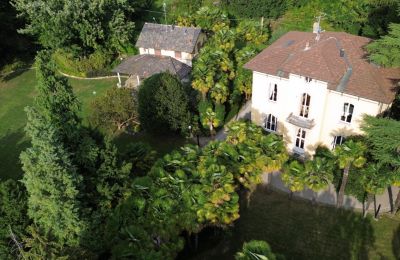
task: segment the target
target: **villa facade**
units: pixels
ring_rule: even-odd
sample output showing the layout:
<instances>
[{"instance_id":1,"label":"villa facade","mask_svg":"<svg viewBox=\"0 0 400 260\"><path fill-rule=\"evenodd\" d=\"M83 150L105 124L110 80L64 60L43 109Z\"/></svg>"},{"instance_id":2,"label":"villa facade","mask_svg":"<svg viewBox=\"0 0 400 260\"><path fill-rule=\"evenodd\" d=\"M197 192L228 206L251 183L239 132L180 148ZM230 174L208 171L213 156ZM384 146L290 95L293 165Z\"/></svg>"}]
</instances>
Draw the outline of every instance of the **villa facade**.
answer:
<instances>
[{"instance_id":1,"label":"villa facade","mask_svg":"<svg viewBox=\"0 0 400 260\"><path fill-rule=\"evenodd\" d=\"M371 40L367 38L356 36L341 32L326 32L322 33L316 32L289 32L275 42L246 64L245 67L253 71L252 100L252 121L262 126L268 131L282 134L289 151L303 156L312 155L320 144L333 149L336 145L341 144L347 136L362 134L360 126L364 114L375 116L386 110L393 101L396 91L396 87L400 79L400 69L384 69L368 62L364 48Z\"/></svg>"}]
</instances>

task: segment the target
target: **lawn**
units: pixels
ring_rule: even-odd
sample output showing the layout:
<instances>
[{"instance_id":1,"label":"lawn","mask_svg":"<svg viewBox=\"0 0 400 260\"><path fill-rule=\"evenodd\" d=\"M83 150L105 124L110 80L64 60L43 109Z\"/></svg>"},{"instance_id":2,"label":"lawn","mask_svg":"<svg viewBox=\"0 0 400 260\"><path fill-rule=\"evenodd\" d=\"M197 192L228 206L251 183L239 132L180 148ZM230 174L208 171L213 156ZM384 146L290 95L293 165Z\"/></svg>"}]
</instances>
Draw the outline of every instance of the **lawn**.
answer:
<instances>
[{"instance_id":1,"label":"lawn","mask_svg":"<svg viewBox=\"0 0 400 260\"><path fill-rule=\"evenodd\" d=\"M0 179L12 178L19 179L22 173L21 166L19 162L19 154L29 146L29 139L25 136L24 129L26 121L25 107L33 104L36 91L35 90L36 81L35 70L29 70L1 78L0 79ZM111 79L91 80L84 80L70 79L69 81L73 88L75 94L81 103L81 115L84 120L90 112L90 104L94 97L104 94L105 91L118 83L116 78ZM156 136L142 133L134 136L125 134L121 134L115 138L115 142L122 152L130 142L137 142L139 141L147 143L158 152L159 156L178 148L185 144L187 140L181 137L168 135Z\"/></svg>"},{"instance_id":2,"label":"lawn","mask_svg":"<svg viewBox=\"0 0 400 260\"><path fill-rule=\"evenodd\" d=\"M288 259L400 259L400 217L382 216L377 222L371 218L363 219L360 213L344 210L337 210L331 207L313 206L309 201L297 200L289 200L287 194L268 190L264 187L260 186L253 194L248 208L242 210L240 219L236 222L234 227L216 236L209 233L200 238L199 251L194 256L182 255L181 259L231 259L235 252L239 251L244 241L255 239L268 241L274 252L283 254Z\"/></svg>"},{"instance_id":3,"label":"lawn","mask_svg":"<svg viewBox=\"0 0 400 260\"><path fill-rule=\"evenodd\" d=\"M24 127L26 123L26 116L24 110L25 107L33 104L35 93L36 78L34 69L8 76L0 79L0 170L0 178L19 178L22 172L19 162L19 154L30 144L24 133ZM90 102L94 96L103 94L107 89L116 84L117 79L93 80L78 80L72 79L70 82L74 89L74 91L82 104L82 116L89 114L89 106Z\"/></svg>"}]
</instances>

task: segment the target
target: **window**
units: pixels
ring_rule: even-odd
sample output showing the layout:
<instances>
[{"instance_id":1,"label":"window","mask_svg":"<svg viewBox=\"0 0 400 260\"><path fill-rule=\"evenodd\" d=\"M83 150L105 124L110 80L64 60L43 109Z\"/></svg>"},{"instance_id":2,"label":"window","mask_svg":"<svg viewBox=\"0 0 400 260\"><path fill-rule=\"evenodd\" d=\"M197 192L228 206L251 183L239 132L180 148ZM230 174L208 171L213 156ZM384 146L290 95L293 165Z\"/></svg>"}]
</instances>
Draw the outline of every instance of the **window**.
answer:
<instances>
[{"instance_id":1,"label":"window","mask_svg":"<svg viewBox=\"0 0 400 260\"><path fill-rule=\"evenodd\" d=\"M301 149L304 149L305 139L306 135L306 131L304 129L300 128L299 127L296 138L295 146Z\"/></svg>"},{"instance_id":2,"label":"window","mask_svg":"<svg viewBox=\"0 0 400 260\"><path fill-rule=\"evenodd\" d=\"M161 50L155 49L155 55L159 55L160 57L161 53Z\"/></svg>"},{"instance_id":3,"label":"window","mask_svg":"<svg viewBox=\"0 0 400 260\"><path fill-rule=\"evenodd\" d=\"M273 88L270 90L270 93L269 100L273 101L277 101L277 84L274 84Z\"/></svg>"},{"instance_id":4,"label":"window","mask_svg":"<svg viewBox=\"0 0 400 260\"><path fill-rule=\"evenodd\" d=\"M301 104L300 115L302 117L308 118L309 113L310 101L310 95L303 93L302 98Z\"/></svg>"},{"instance_id":5,"label":"window","mask_svg":"<svg viewBox=\"0 0 400 260\"><path fill-rule=\"evenodd\" d=\"M175 58L177 59L181 59L182 56L180 51L175 51Z\"/></svg>"},{"instance_id":6,"label":"window","mask_svg":"<svg viewBox=\"0 0 400 260\"><path fill-rule=\"evenodd\" d=\"M264 124L264 128L268 130L273 131L275 132L277 129L277 118L271 114L269 114L265 119Z\"/></svg>"},{"instance_id":7,"label":"window","mask_svg":"<svg viewBox=\"0 0 400 260\"><path fill-rule=\"evenodd\" d=\"M305 77L305 81L308 83L312 81L312 78L310 77Z\"/></svg>"},{"instance_id":8,"label":"window","mask_svg":"<svg viewBox=\"0 0 400 260\"><path fill-rule=\"evenodd\" d=\"M341 145L344 141L346 139L342 136L334 136L334 139L332 145L332 149L334 149L337 145Z\"/></svg>"},{"instance_id":9,"label":"window","mask_svg":"<svg viewBox=\"0 0 400 260\"><path fill-rule=\"evenodd\" d=\"M349 103L344 103L343 109L343 113L341 117L341 120L345 122L349 123L351 122L354 109L354 105L353 105Z\"/></svg>"}]
</instances>

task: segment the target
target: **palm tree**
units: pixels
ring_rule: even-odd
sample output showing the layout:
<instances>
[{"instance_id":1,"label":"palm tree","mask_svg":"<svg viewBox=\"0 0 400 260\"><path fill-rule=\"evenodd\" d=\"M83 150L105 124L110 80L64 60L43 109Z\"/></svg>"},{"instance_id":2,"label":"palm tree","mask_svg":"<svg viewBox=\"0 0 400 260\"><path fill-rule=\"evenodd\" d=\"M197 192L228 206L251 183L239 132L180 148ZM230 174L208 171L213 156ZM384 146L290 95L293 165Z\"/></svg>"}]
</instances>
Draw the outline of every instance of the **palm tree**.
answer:
<instances>
[{"instance_id":1,"label":"palm tree","mask_svg":"<svg viewBox=\"0 0 400 260\"><path fill-rule=\"evenodd\" d=\"M333 163L328 159L324 157L316 157L312 160L305 162L305 170L308 174L305 176L306 180L305 181L307 186L316 193L317 192L325 188L332 182L333 178ZM315 201L317 197L313 197L313 201Z\"/></svg>"},{"instance_id":2,"label":"palm tree","mask_svg":"<svg viewBox=\"0 0 400 260\"><path fill-rule=\"evenodd\" d=\"M242 251L236 253L235 258L237 260L275 260L276 258L275 254L272 252L270 247L267 242L258 240L253 240L247 243L245 242L243 246Z\"/></svg>"},{"instance_id":3,"label":"palm tree","mask_svg":"<svg viewBox=\"0 0 400 260\"><path fill-rule=\"evenodd\" d=\"M343 175L340 188L338 194L337 207L341 207L343 204L344 196L350 170L351 167L361 168L366 162L364 155L366 151L366 146L362 142L358 142L350 140L341 145L337 146L334 151L335 156L337 157L337 161L339 165L340 169L343 169Z\"/></svg>"},{"instance_id":4,"label":"palm tree","mask_svg":"<svg viewBox=\"0 0 400 260\"><path fill-rule=\"evenodd\" d=\"M291 199L293 195L293 192L300 191L304 189L306 185L306 178L309 173L308 170L303 163L296 160L292 160L292 161L284 166L282 176L282 180L288 187L290 191L289 199L290 198Z\"/></svg>"}]
</instances>

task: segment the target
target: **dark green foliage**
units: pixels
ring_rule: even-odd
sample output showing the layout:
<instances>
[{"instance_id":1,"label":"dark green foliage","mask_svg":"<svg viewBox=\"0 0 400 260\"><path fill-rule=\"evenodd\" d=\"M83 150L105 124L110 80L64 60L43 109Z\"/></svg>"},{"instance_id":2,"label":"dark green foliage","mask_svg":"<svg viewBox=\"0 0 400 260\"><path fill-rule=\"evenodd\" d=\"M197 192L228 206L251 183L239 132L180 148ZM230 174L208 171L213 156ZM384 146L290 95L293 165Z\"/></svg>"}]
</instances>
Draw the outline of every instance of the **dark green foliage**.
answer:
<instances>
[{"instance_id":1,"label":"dark green foliage","mask_svg":"<svg viewBox=\"0 0 400 260\"><path fill-rule=\"evenodd\" d=\"M116 147L109 141L106 141L104 149L100 152L100 156L101 163L96 173L95 180L97 193L96 200L97 200L98 210L103 211L108 211L114 208L118 203L124 196L124 194L128 188L127 185L130 175L132 165L124 163L120 164L118 161L118 156Z\"/></svg>"},{"instance_id":2,"label":"dark green foliage","mask_svg":"<svg viewBox=\"0 0 400 260\"><path fill-rule=\"evenodd\" d=\"M223 5L228 11L230 13L237 17L244 18L258 18L262 17L275 19L281 16L287 9L289 4L287 0L243 0L222 0Z\"/></svg>"},{"instance_id":3,"label":"dark green foliage","mask_svg":"<svg viewBox=\"0 0 400 260\"><path fill-rule=\"evenodd\" d=\"M160 73L147 78L142 84L139 89L139 93L138 97L139 101L139 109L138 107L141 125L145 130L153 132L166 132L170 131L175 132L179 132L184 135L187 134L191 118L191 114L189 110L189 98L187 92L178 79L170 74L166 73Z\"/></svg>"},{"instance_id":4,"label":"dark green foliage","mask_svg":"<svg viewBox=\"0 0 400 260\"><path fill-rule=\"evenodd\" d=\"M400 67L400 24L392 24L388 27L390 28L388 35L384 36L380 39L373 42L367 48L370 54L370 59L374 62L385 67Z\"/></svg>"},{"instance_id":5,"label":"dark green foliage","mask_svg":"<svg viewBox=\"0 0 400 260\"><path fill-rule=\"evenodd\" d=\"M239 217L239 197L237 191L239 185L249 188L261 181L261 175L264 170L280 168L281 164L287 157L282 140L274 135L263 135L261 128L249 123L237 122L231 125L227 141L223 142L212 142L202 149L196 146L190 145L183 147L180 151L176 151L166 155L155 163L147 176L135 179L131 192L131 196L122 202L117 208L107 224L106 241L110 241L111 250L113 257L142 259L155 258L173 258L183 246L183 241L180 235L185 231L189 233L199 232L203 227L210 226L228 227Z\"/></svg>"},{"instance_id":6,"label":"dark green foliage","mask_svg":"<svg viewBox=\"0 0 400 260\"><path fill-rule=\"evenodd\" d=\"M79 102L72 92L72 88L65 77L62 77L55 73L55 64L51 61L50 52L45 51L39 53L36 58L38 84L37 86L38 94L35 101L37 110L50 127L54 127L60 141L67 145L67 149L72 149L77 148L80 137L80 124L81 120L78 115L78 113L80 106Z\"/></svg>"},{"instance_id":7,"label":"dark green foliage","mask_svg":"<svg viewBox=\"0 0 400 260\"><path fill-rule=\"evenodd\" d=\"M61 244L76 245L79 241L79 235L82 230L84 225L80 219L78 195L80 183L82 179L73 163L71 159L71 154L66 150L69 148L64 145L64 138L69 139L65 132L61 130L60 126L56 127L56 124L50 124L45 115L39 111L33 108L27 108L28 122L26 129L27 133L31 139L32 147L21 154L21 160L23 165L24 175L23 181L26 187L28 194L28 214L36 224L52 237L54 236L57 241ZM63 107L68 106L67 100Z\"/></svg>"},{"instance_id":8,"label":"dark green foliage","mask_svg":"<svg viewBox=\"0 0 400 260\"><path fill-rule=\"evenodd\" d=\"M16 241L20 243L22 242L22 238L25 234L25 229L31 223L27 216L27 198L26 191L22 184L11 179L9 180L0 182L0 254L0 259L9 259L16 258L16 256L20 254L18 247L11 238L12 233L15 237Z\"/></svg>"},{"instance_id":9,"label":"dark green foliage","mask_svg":"<svg viewBox=\"0 0 400 260\"><path fill-rule=\"evenodd\" d=\"M85 225L80 218L80 212L79 191L82 179L74 163L75 158L71 152L77 148L79 140L79 132L78 103L72 92L72 88L67 84L66 79L55 75L49 53L40 53L37 58L38 74L39 81L38 86L38 95L35 108L26 108L28 120L26 131L31 140L32 146L22 153L20 157L23 165L24 175L23 181L26 187L28 195L28 214L36 225L61 245L78 245L79 237Z\"/></svg>"},{"instance_id":10,"label":"dark green foliage","mask_svg":"<svg viewBox=\"0 0 400 260\"><path fill-rule=\"evenodd\" d=\"M109 0L105 1L92 1L88 0L80 1L68 1L62 0L38 1L33 4L28 0L13 0L12 3L19 12L29 22L21 32L36 36L43 47L54 49L65 49L80 56L87 55L100 48L115 50L119 49L121 45L128 44L132 38L134 24L128 18L133 14L134 1L129 0L119 1L113 1Z\"/></svg>"},{"instance_id":11,"label":"dark green foliage","mask_svg":"<svg viewBox=\"0 0 400 260\"><path fill-rule=\"evenodd\" d=\"M367 142L369 143L370 147L369 151L372 155L375 160L382 164L386 164L390 165L394 167L400 167L400 137L399 132L400 126L400 122L391 119L370 117L371 116L365 116L363 123L362 128L366 133Z\"/></svg>"},{"instance_id":12,"label":"dark green foliage","mask_svg":"<svg viewBox=\"0 0 400 260\"><path fill-rule=\"evenodd\" d=\"M24 20L17 17L16 11L14 7L7 1L0 1L0 39L2 39L0 42L0 56L2 57L0 60L0 69L4 65L16 58L25 60L26 58L31 59L33 55L35 49L32 42L28 37L18 34L17 29L23 26Z\"/></svg>"},{"instance_id":13,"label":"dark green foliage","mask_svg":"<svg viewBox=\"0 0 400 260\"><path fill-rule=\"evenodd\" d=\"M107 132L112 133L125 128L128 127L133 130L137 130L139 126L139 117L137 109L137 93L127 88L121 88L113 87L106 92L104 96L101 96L93 100L92 105L92 113L89 117L89 120L94 127L106 130Z\"/></svg>"},{"instance_id":14,"label":"dark green foliage","mask_svg":"<svg viewBox=\"0 0 400 260\"><path fill-rule=\"evenodd\" d=\"M138 175L143 175L147 173L155 163L157 156L157 152L153 150L149 144L140 142L136 142L130 144L126 149L126 150L122 156L124 160L132 164L132 170L133 174Z\"/></svg>"}]
</instances>

